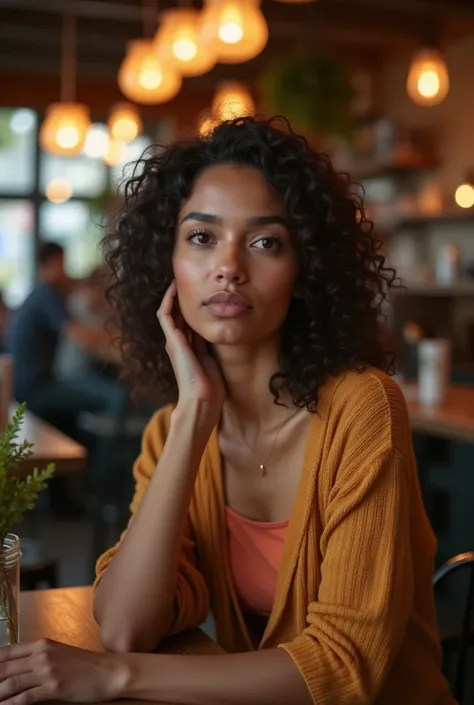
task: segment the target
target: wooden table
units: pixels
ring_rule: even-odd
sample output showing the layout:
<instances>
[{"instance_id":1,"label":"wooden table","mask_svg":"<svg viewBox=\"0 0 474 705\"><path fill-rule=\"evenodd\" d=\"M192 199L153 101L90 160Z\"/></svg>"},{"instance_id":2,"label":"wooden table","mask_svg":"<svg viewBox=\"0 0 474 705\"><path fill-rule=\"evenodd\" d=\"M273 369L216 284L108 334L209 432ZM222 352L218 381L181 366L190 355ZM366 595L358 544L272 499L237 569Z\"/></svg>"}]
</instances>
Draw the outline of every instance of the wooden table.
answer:
<instances>
[{"instance_id":1,"label":"wooden table","mask_svg":"<svg viewBox=\"0 0 474 705\"><path fill-rule=\"evenodd\" d=\"M41 467L50 462L54 462L56 467L56 476L74 474L83 472L85 465L86 449L81 445L47 423L37 417L26 409L24 420L19 438L20 441L27 440L33 443L33 454L19 469L19 474L28 473L36 466ZM18 405L14 403L10 406L10 418L15 412Z\"/></svg>"},{"instance_id":2,"label":"wooden table","mask_svg":"<svg viewBox=\"0 0 474 705\"><path fill-rule=\"evenodd\" d=\"M413 384L402 384L401 388L407 401L408 408L412 430L418 432L454 440L474 443L474 387L455 385L450 387L445 402L439 406L432 407L424 406L418 402L417 386Z\"/></svg>"},{"instance_id":3,"label":"wooden table","mask_svg":"<svg viewBox=\"0 0 474 705\"><path fill-rule=\"evenodd\" d=\"M20 605L20 639L23 643L45 637L85 649L96 651L103 651L99 636L99 631L92 613L93 592L90 587L21 592ZM224 653L222 649L198 628L172 637L164 641L160 651L164 653L205 655ZM143 705L143 701L136 701L137 705Z\"/></svg>"}]
</instances>

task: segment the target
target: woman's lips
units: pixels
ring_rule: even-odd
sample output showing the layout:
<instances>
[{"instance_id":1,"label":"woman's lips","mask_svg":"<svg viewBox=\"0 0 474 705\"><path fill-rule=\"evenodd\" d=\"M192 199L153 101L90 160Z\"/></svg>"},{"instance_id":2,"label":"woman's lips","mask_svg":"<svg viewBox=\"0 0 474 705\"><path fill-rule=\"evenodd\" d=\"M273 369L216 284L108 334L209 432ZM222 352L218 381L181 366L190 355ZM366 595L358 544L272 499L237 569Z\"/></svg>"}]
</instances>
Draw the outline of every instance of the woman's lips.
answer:
<instances>
[{"instance_id":1,"label":"woman's lips","mask_svg":"<svg viewBox=\"0 0 474 705\"><path fill-rule=\"evenodd\" d=\"M214 316L222 318L236 318L245 315L251 310L252 306L246 297L236 292L221 292L216 293L204 302L205 308Z\"/></svg>"}]
</instances>

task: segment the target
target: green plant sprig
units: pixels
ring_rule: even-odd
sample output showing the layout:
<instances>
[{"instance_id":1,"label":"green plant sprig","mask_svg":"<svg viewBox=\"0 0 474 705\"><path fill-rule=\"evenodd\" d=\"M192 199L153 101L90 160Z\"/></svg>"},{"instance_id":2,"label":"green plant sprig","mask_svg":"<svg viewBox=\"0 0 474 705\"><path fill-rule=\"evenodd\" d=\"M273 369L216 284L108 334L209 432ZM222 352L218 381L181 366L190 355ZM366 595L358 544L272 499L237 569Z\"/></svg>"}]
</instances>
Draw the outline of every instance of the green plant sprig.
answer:
<instances>
[{"instance_id":1,"label":"green plant sprig","mask_svg":"<svg viewBox=\"0 0 474 705\"><path fill-rule=\"evenodd\" d=\"M12 419L7 425L4 433L0 437L0 550L3 545L5 537L14 525L21 522L26 511L33 509L39 492L46 488L48 482L54 474L54 463L41 470L35 468L32 473L23 479L14 474L16 469L33 454L33 444L26 440L19 443L18 438L24 418L26 405L22 404L18 408Z\"/></svg>"}]
</instances>

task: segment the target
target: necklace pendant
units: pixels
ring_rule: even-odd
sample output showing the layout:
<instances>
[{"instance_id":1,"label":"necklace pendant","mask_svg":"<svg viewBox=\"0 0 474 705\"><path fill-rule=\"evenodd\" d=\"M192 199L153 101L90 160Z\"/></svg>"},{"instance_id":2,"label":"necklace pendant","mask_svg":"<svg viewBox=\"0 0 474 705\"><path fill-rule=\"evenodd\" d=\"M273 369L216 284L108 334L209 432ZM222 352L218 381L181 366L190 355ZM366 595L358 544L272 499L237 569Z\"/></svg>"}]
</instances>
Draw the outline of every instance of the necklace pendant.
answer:
<instances>
[{"instance_id":1,"label":"necklace pendant","mask_svg":"<svg viewBox=\"0 0 474 705\"><path fill-rule=\"evenodd\" d=\"M266 465L260 464L260 469L262 477L266 477L267 473L267 470L265 466Z\"/></svg>"}]
</instances>

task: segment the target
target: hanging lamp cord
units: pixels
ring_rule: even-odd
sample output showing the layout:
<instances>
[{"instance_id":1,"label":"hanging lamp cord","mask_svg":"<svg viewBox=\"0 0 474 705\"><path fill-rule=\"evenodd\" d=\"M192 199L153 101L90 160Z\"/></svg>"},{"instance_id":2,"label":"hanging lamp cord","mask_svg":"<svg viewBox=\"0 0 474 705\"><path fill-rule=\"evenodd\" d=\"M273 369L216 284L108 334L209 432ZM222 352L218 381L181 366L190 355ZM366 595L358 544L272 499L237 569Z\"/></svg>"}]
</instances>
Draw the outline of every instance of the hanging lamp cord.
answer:
<instances>
[{"instance_id":1,"label":"hanging lamp cord","mask_svg":"<svg viewBox=\"0 0 474 705\"><path fill-rule=\"evenodd\" d=\"M158 4L157 0L142 0L142 14L143 36L147 38L152 38L154 35L157 28L158 18Z\"/></svg>"},{"instance_id":2,"label":"hanging lamp cord","mask_svg":"<svg viewBox=\"0 0 474 705\"><path fill-rule=\"evenodd\" d=\"M62 102L71 102L75 100L76 78L76 61L77 41L75 7L75 0L66 0L63 16L61 42L61 83L60 90Z\"/></svg>"}]
</instances>

